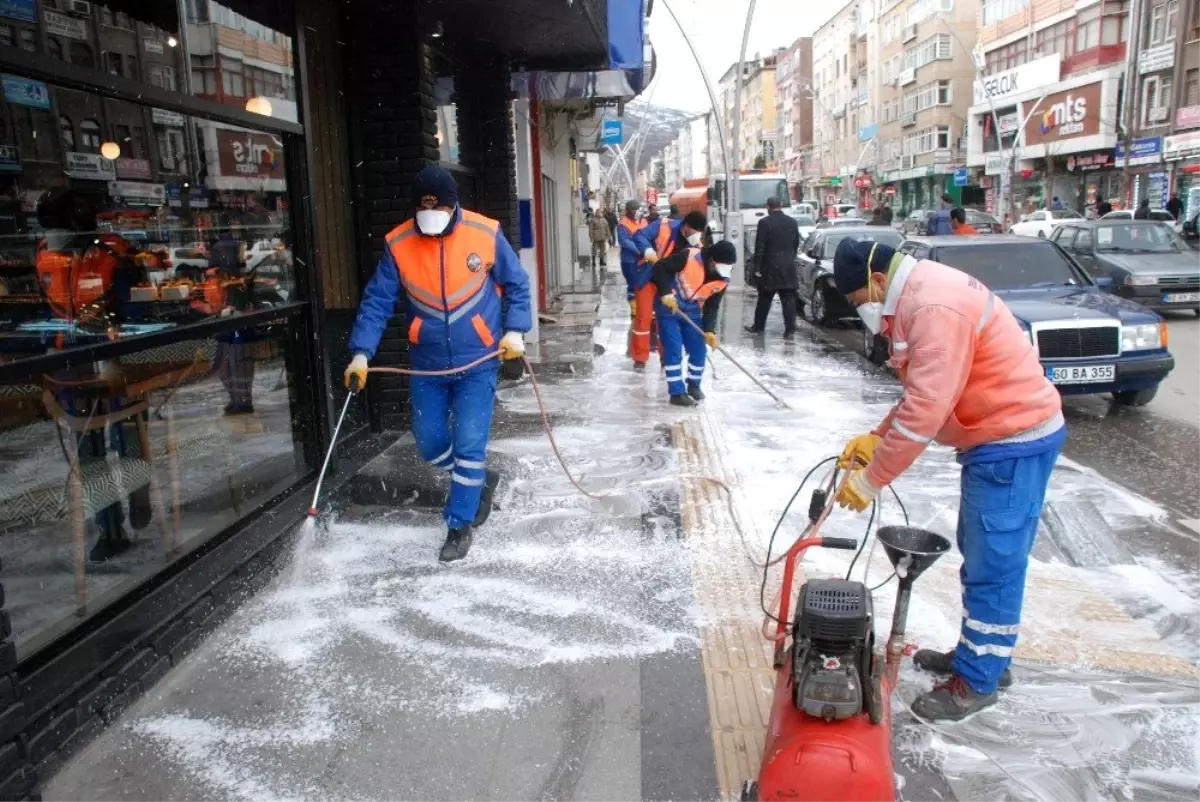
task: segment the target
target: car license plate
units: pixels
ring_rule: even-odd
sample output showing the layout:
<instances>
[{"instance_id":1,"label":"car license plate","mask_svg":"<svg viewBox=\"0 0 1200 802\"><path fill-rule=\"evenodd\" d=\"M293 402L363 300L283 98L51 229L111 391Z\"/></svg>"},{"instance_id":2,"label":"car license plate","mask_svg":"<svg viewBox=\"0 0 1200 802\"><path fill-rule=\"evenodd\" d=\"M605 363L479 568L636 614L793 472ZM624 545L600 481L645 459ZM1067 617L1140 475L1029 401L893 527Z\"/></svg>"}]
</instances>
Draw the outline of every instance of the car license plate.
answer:
<instances>
[{"instance_id":1,"label":"car license plate","mask_svg":"<svg viewBox=\"0 0 1200 802\"><path fill-rule=\"evenodd\" d=\"M1083 366L1050 367L1046 369L1047 377L1055 384L1070 384L1115 381L1115 365L1090 365Z\"/></svg>"},{"instance_id":2,"label":"car license plate","mask_svg":"<svg viewBox=\"0 0 1200 802\"><path fill-rule=\"evenodd\" d=\"M1163 296L1163 303L1181 303L1196 302L1200 301L1200 293L1168 293Z\"/></svg>"}]
</instances>

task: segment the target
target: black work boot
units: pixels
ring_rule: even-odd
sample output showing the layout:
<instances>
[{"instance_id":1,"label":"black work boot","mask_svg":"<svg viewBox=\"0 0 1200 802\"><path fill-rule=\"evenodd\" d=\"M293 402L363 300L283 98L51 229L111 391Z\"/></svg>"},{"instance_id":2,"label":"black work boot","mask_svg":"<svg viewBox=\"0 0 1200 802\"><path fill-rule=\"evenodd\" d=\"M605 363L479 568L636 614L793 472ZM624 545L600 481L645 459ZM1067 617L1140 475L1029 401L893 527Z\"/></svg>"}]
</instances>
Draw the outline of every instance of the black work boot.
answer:
<instances>
[{"instance_id":1,"label":"black work boot","mask_svg":"<svg viewBox=\"0 0 1200 802\"><path fill-rule=\"evenodd\" d=\"M952 674L952 660L955 649L947 652L942 652L930 649L923 649L916 652L913 656L913 662L917 667L933 673L948 676ZM1006 668L998 681L998 688L1009 688L1012 684L1012 676L1010 670Z\"/></svg>"},{"instance_id":2,"label":"black work boot","mask_svg":"<svg viewBox=\"0 0 1200 802\"><path fill-rule=\"evenodd\" d=\"M703 401L706 397L698 384L693 385L689 385L687 389L687 394L696 401Z\"/></svg>"},{"instance_id":3,"label":"black work boot","mask_svg":"<svg viewBox=\"0 0 1200 802\"><path fill-rule=\"evenodd\" d=\"M102 534L97 540L89 554L90 561L94 563L104 563L132 548L134 543L121 528L115 532Z\"/></svg>"},{"instance_id":4,"label":"black work boot","mask_svg":"<svg viewBox=\"0 0 1200 802\"><path fill-rule=\"evenodd\" d=\"M479 527L485 524L493 507L494 494L500 479L498 472L491 470L486 470L486 476L473 526Z\"/></svg>"},{"instance_id":5,"label":"black work boot","mask_svg":"<svg viewBox=\"0 0 1200 802\"><path fill-rule=\"evenodd\" d=\"M446 540L441 549L439 556L439 562L451 562L459 560L466 556L472 543L472 527L468 524L456 529L449 530Z\"/></svg>"},{"instance_id":6,"label":"black work boot","mask_svg":"<svg viewBox=\"0 0 1200 802\"><path fill-rule=\"evenodd\" d=\"M998 693L994 691L989 694L982 694L975 692L961 676L955 674L947 681L935 686L933 690L919 696L912 702L911 709L916 715L928 721L958 721L994 704L998 698Z\"/></svg>"},{"instance_id":7,"label":"black work boot","mask_svg":"<svg viewBox=\"0 0 1200 802\"><path fill-rule=\"evenodd\" d=\"M676 394L670 396L669 403L672 405L684 407L692 407L696 406L696 402L689 394Z\"/></svg>"},{"instance_id":8,"label":"black work boot","mask_svg":"<svg viewBox=\"0 0 1200 802\"><path fill-rule=\"evenodd\" d=\"M764 333L764 329L752 325L750 326L744 326L744 332L756 335Z\"/></svg>"},{"instance_id":9,"label":"black work boot","mask_svg":"<svg viewBox=\"0 0 1200 802\"><path fill-rule=\"evenodd\" d=\"M635 361L633 364L634 371L640 373L645 371L646 363L641 361Z\"/></svg>"}]
</instances>

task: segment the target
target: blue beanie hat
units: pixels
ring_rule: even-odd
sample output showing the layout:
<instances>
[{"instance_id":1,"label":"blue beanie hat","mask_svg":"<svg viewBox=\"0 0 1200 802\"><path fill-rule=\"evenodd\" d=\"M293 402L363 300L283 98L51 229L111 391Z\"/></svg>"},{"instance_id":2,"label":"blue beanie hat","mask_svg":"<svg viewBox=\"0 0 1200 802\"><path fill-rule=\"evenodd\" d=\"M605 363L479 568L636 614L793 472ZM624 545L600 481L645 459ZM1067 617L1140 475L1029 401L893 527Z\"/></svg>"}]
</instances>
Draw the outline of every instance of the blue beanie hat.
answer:
<instances>
[{"instance_id":1,"label":"blue beanie hat","mask_svg":"<svg viewBox=\"0 0 1200 802\"><path fill-rule=\"evenodd\" d=\"M889 246L867 240L858 240L848 237L841 240L835 252L833 268L834 283L839 293L846 296L866 286L870 272L885 272L889 269L895 250Z\"/></svg>"},{"instance_id":2,"label":"blue beanie hat","mask_svg":"<svg viewBox=\"0 0 1200 802\"><path fill-rule=\"evenodd\" d=\"M436 197L436 206L458 206L458 189L456 180L450 172L444 168L437 165L429 165L421 170L416 176L413 186L413 197L414 205L420 207L424 198L430 196Z\"/></svg>"}]
</instances>

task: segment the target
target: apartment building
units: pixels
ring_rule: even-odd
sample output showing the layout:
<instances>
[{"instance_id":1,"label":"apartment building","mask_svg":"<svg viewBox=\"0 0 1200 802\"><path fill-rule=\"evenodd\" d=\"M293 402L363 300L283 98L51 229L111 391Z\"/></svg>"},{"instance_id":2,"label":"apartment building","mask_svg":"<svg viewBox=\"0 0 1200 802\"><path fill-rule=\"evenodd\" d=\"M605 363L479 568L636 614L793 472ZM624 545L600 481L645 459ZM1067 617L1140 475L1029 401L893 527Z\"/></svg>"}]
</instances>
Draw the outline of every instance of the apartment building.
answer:
<instances>
[{"instance_id":1,"label":"apartment building","mask_svg":"<svg viewBox=\"0 0 1200 802\"><path fill-rule=\"evenodd\" d=\"M1185 59L1181 41L1185 36L1178 0L984 0L980 8L979 35L986 77L976 82L968 129L968 165L983 168L988 208L1016 218L1055 202L1091 215L1101 200L1108 199L1116 205L1135 203L1140 196L1150 195L1154 203L1166 203L1171 175L1163 166L1166 137L1175 128L1172 113L1184 88L1175 84L1176 65ZM1130 24L1131 13L1145 24ZM1134 91L1125 93L1126 75ZM1125 164L1126 141L1130 151L1129 165Z\"/></svg>"},{"instance_id":2,"label":"apartment building","mask_svg":"<svg viewBox=\"0 0 1200 802\"><path fill-rule=\"evenodd\" d=\"M777 59L775 73L776 117L779 129L777 149L780 170L787 178L790 189L796 197L802 197L805 157L811 153L813 121L812 76L812 37L801 37L780 53Z\"/></svg>"},{"instance_id":3,"label":"apartment building","mask_svg":"<svg viewBox=\"0 0 1200 802\"><path fill-rule=\"evenodd\" d=\"M899 214L930 208L946 193L965 205L982 205L984 190L973 183L963 186L954 180L954 172L966 162L965 132L973 85L977 73L973 58L980 5L978 0L884 0L877 20L879 48L877 61L880 79L877 132L879 166L875 175L879 195L888 196Z\"/></svg>"},{"instance_id":4,"label":"apartment building","mask_svg":"<svg viewBox=\"0 0 1200 802\"><path fill-rule=\"evenodd\" d=\"M812 38L812 74L814 102L813 146L814 168L820 172L809 190L826 205L853 197L852 178L856 173L862 151L856 133L859 126L860 109L866 105L865 81L859 77L866 72L866 37L859 35L859 0L851 0L815 31Z\"/></svg>"}]
</instances>

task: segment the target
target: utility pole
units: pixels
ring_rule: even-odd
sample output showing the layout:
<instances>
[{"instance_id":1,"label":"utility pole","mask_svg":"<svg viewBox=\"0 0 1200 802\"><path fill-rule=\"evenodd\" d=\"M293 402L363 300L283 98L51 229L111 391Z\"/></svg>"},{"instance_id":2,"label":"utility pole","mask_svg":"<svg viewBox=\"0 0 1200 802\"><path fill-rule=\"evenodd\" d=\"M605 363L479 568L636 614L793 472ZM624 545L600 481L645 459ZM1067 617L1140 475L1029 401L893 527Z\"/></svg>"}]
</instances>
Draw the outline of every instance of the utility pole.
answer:
<instances>
[{"instance_id":1,"label":"utility pole","mask_svg":"<svg viewBox=\"0 0 1200 802\"><path fill-rule=\"evenodd\" d=\"M1138 117L1137 89L1140 78L1138 63L1143 25L1142 21L1145 5L1144 0L1133 0L1130 11L1129 23L1133 30L1133 36L1127 36L1127 51L1123 99L1122 119L1124 150L1124 162L1122 166L1122 179L1121 184L1122 200L1128 208L1133 206L1130 182L1130 173L1132 150L1132 130L1137 123Z\"/></svg>"},{"instance_id":2,"label":"utility pole","mask_svg":"<svg viewBox=\"0 0 1200 802\"><path fill-rule=\"evenodd\" d=\"M733 241L738 258L730 283L731 288L740 288L744 283L743 234L740 207L740 125L742 113L742 92L745 58L756 0L750 0L746 16L735 80L732 156L733 163L726 170L727 188L727 209L725 229L725 237Z\"/></svg>"}]
</instances>

